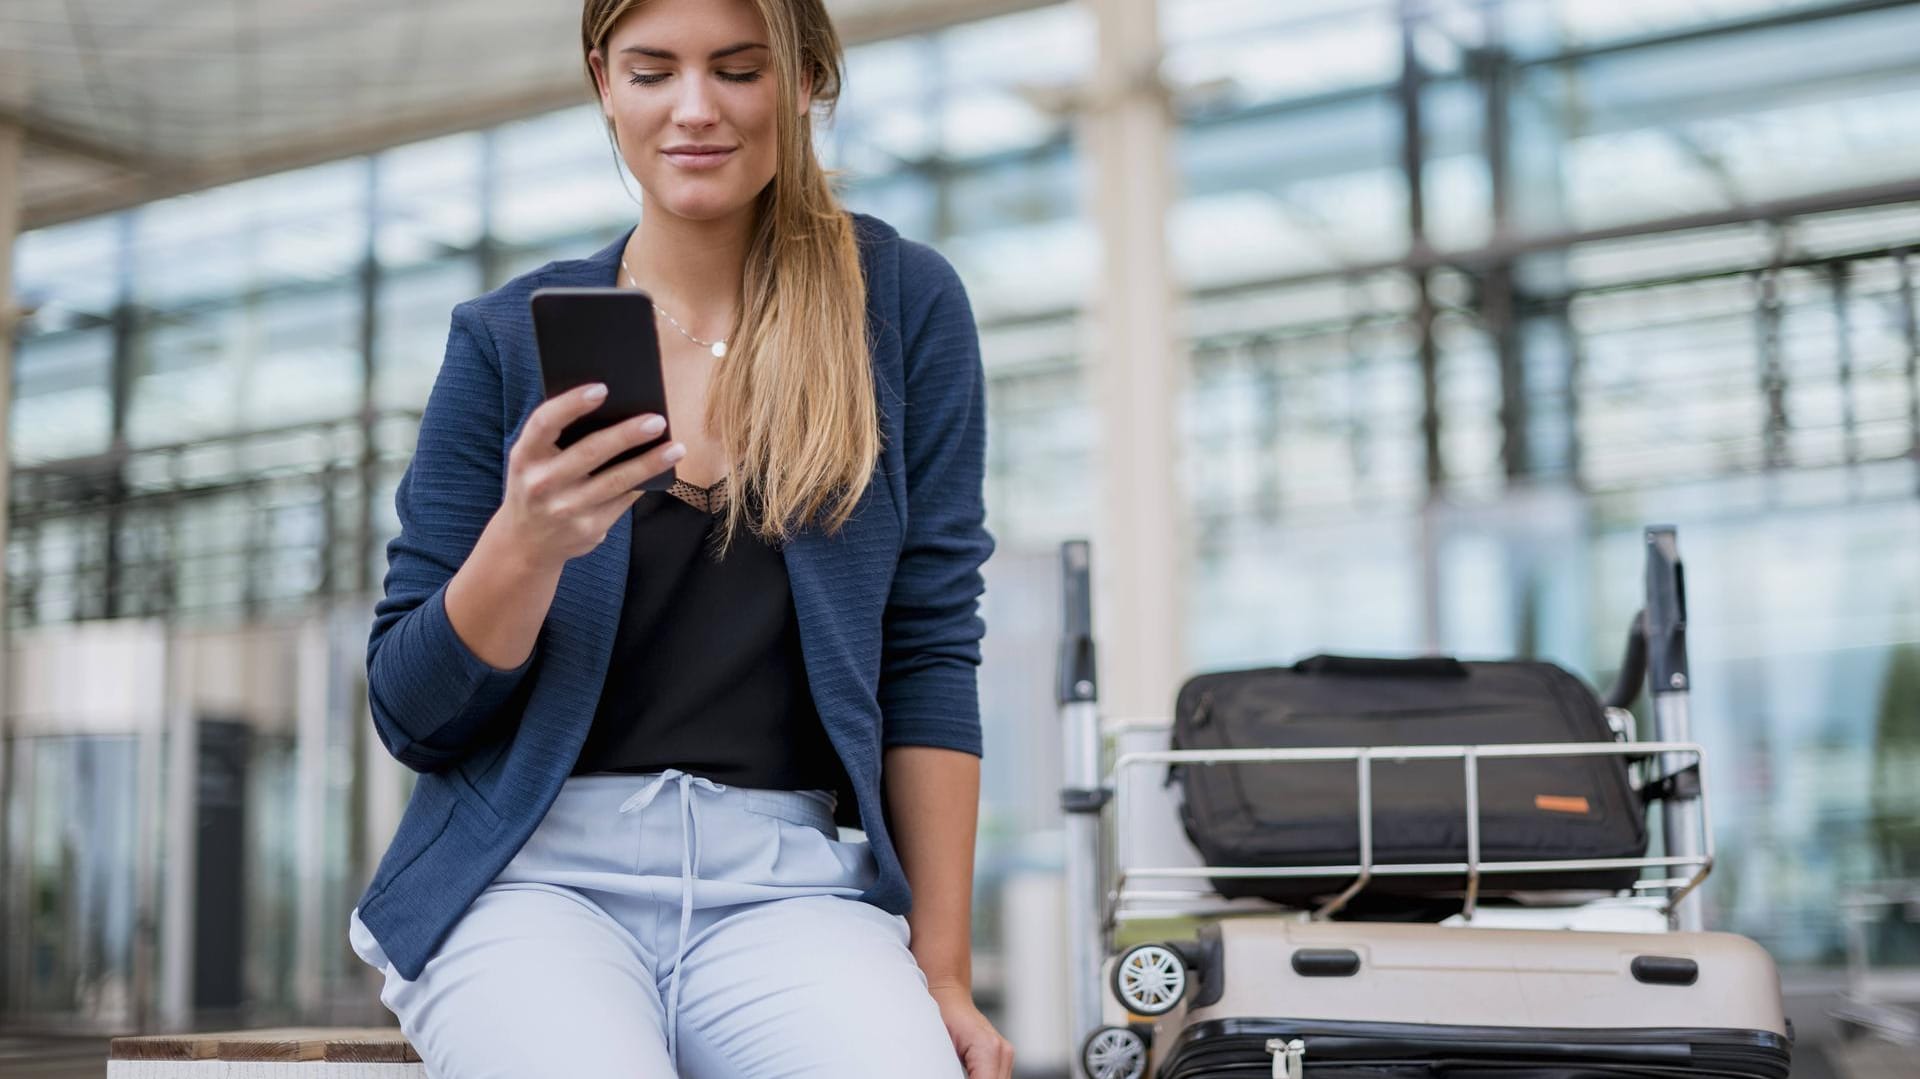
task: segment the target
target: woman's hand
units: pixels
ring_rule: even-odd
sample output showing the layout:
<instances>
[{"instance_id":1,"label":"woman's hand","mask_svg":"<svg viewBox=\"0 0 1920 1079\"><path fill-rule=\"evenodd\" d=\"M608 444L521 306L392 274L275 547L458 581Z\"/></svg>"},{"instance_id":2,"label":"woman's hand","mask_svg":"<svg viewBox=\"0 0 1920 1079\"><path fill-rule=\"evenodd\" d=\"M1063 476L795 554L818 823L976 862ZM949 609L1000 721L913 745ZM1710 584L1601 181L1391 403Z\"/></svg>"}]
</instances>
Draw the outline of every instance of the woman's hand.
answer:
<instances>
[{"instance_id":1,"label":"woman's hand","mask_svg":"<svg viewBox=\"0 0 1920 1079\"><path fill-rule=\"evenodd\" d=\"M583 437L562 451L556 441L569 424L598 408L608 393L604 385L596 383L570 390L543 403L531 413L509 454L504 497L495 519L522 558L542 569L553 569L598 547L619 517L642 495L639 485L664 471L686 453L678 442L666 442L644 454L594 475L593 471L618 454L658 436L665 428L664 420L654 413L637 416Z\"/></svg>"},{"instance_id":2,"label":"woman's hand","mask_svg":"<svg viewBox=\"0 0 1920 1079\"><path fill-rule=\"evenodd\" d=\"M929 990L936 1002L942 1018L968 1079L1011 1079L1014 1055L1013 1046L1000 1035L974 1004L970 990L964 986L931 986Z\"/></svg>"}]
</instances>

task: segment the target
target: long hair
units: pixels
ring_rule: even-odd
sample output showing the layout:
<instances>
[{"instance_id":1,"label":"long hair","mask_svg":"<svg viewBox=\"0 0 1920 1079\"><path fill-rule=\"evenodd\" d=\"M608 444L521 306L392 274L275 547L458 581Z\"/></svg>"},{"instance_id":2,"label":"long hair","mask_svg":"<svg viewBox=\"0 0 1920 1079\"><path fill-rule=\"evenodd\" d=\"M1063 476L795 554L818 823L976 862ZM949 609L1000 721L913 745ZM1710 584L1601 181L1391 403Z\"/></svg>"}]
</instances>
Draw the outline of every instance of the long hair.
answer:
<instances>
[{"instance_id":1,"label":"long hair","mask_svg":"<svg viewBox=\"0 0 1920 1079\"><path fill-rule=\"evenodd\" d=\"M814 521L834 533L850 518L870 480L882 444L866 327L866 288L853 227L814 151L811 116L798 113L802 79L810 80L813 106L830 117L842 83L843 49L821 0L752 0L767 28L779 101L775 176L756 198L754 226L743 275L741 308L708 390L706 425L724 447L727 462L724 552L740 527L750 527L770 543L784 543L797 528ZM608 37L620 20L647 0L585 0L582 21L583 58L597 47L605 57ZM587 77L598 102L599 86L589 64ZM608 120L608 135L619 158L614 124Z\"/></svg>"}]
</instances>

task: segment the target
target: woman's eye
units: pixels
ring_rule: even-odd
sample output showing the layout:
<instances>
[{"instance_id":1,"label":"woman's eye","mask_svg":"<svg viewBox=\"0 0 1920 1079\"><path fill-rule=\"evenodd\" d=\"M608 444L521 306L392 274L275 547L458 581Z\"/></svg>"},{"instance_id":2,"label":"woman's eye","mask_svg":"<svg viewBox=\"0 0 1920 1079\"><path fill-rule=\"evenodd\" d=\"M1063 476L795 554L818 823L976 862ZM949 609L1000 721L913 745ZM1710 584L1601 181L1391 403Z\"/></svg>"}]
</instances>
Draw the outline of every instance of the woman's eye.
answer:
<instances>
[{"instance_id":1,"label":"woman's eye","mask_svg":"<svg viewBox=\"0 0 1920 1079\"><path fill-rule=\"evenodd\" d=\"M738 83L750 83L758 80L761 76L761 72L757 70L736 72L724 71L715 73L723 80ZM668 77L668 73L652 73L636 72L631 74L629 82L636 85L654 85L663 81Z\"/></svg>"}]
</instances>

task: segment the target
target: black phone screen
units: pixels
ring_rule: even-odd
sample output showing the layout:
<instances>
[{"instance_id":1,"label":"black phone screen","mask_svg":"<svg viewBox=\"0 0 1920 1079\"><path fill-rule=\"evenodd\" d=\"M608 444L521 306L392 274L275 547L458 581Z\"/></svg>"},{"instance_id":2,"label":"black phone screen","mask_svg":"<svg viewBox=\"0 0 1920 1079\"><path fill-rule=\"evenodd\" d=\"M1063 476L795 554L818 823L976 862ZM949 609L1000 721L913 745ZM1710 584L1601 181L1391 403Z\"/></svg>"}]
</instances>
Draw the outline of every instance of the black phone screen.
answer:
<instances>
[{"instance_id":1,"label":"black phone screen","mask_svg":"<svg viewBox=\"0 0 1920 1079\"><path fill-rule=\"evenodd\" d=\"M599 408L566 426L556 443L564 449L585 435L645 412L668 417L656 327L650 298L645 292L607 287L536 288L530 299L545 393L547 400L587 383L600 382L608 386L608 395ZM671 438L670 427L660 437L616 455L594 472L633 458ZM640 485L647 490L666 490L675 480L672 466Z\"/></svg>"}]
</instances>

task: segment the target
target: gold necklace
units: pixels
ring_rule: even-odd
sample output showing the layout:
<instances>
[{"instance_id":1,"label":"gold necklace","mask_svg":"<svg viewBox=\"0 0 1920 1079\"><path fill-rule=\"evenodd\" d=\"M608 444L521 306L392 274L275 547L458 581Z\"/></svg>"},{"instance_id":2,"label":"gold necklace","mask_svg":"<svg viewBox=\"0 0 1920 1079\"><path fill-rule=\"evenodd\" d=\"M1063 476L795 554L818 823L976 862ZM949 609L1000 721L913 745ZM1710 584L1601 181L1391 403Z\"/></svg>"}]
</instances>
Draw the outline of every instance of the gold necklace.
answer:
<instances>
[{"instance_id":1,"label":"gold necklace","mask_svg":"<svg viewBox=\"0 0 1920 1079\"><path fill-rule=\"evenodd\" d=\"M671 325L685 337L696 344L708 349L715 358L724 358L727 353L727 342L723 339L705 341L691 334L656 302L653 306ZM640 288L622 256L621 264L629 282L636 289Z\"/></svg>"}]
</instances>

